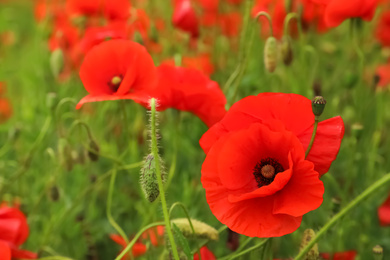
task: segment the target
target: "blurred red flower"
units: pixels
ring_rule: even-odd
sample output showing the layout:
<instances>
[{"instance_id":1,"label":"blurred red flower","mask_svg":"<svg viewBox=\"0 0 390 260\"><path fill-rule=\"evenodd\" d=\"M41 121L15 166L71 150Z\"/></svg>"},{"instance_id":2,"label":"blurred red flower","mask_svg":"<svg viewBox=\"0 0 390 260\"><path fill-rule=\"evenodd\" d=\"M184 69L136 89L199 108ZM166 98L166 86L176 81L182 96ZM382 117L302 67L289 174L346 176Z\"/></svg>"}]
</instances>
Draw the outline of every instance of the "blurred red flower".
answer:
<instances>
[{"instance_id":1,"label":"blurred red flower","mask_svg":"<svg viewBox=\"0 0 390 260\"><path fill-rule=\"evenodd\" d=\"M190 57L182 57L181 66L187 68L192 68L200 71L209 76L214 72L214 66L211 61L210 55L206 53L204 53L196 56ZM168 65L175 66L175 62L174 59L169 59L162 62L161 65L166 64L164 65Z\"/></svg>"},{"instance_id":2,"label":"blurred red flower","mask_svg":"<svg viewBox=\"0 0 390 260\"><path fill-rule=\"evenodd\" d=\"M208 130L200 140L200 144L207 155L202 167L202 184L206 191L206 199L214 215L224 224L234 231L248 236L267 237L277 237L293 232L300 226L302 215L321 206L324 187L318 176L327 172L332 161L336 158L344 132L344 125L341 118L337 117L323 121L319 124L315 140L309 156L305 160L305 150L309 143L312 134L314 119L310 100L299 95L278 93L263 93L256 96L250 96L234 104L223 119Z\"/></svg>"},{"instance_id":3,"label":"blurred red flower","mask_svg":"<svg viewBox=\"0 0 390 260\"><path fill-rule=\"evenodd\" d=\"M0 208L0 255L6 257L1 259L7 260L12 258L31 259L37 259L37 254L29 251L18 249L26 240L29 234L29 229L26 218L22 212L19 209L2 205Z\"/></svg>"},{"instance_id":4,"label":"blurred red flower","mask_svg":"<svg viewBox=\"0 0 390 260\"><path fill-rule=\"evenodd\" d=\"M225 115L226 111L225 109L226 99L217 82L211 80L201 72L195 69L176 67L168 65L161 65L157 68L158 82L158 86L152 96L156 97L159 101L159 110L164 110L168 108L174 108L180 110L192 112L200 118L204 123L210 127L221 119Z\"/></svg>"},{"instance_id":5,"label":"blurred red flower","mask_svg":"<svg viewBox=\"0 0 390 260\"><path fill-rule=\"evenodd\" d=\"M388 86L389 84L390 86L390 63L388 64L386 64L378 66L376 70L376 76L380 77L379 78L379 82L377 84L378 87L382 87L383 88Z\"/></svg>"},{"instance_id":6,"label":"blurred red flower","mask_svg":"<svg viewBox=\"0 0 390 260\"><path fill-rule=\"evenodd\" d=\"M203 246L200 250L201 259L204 260L215 260L217 259L211 251L205 246ZM197 253L195 253L193 259L194 260L199 260L199 254Z\"/></svg>"},{"instance_id":7,"label":"blurred red flower","mask_svg":"<svg viewBox=\"0 0 390 260\"><path fill-rule=\"evenodd\" d=\"M12 115L12 108L10 103L8 99L0 97L0 123L3 123L9 119Z\"/></svg>"},{"instance_id":8,"label":"blurred red flower","mask_svg":"<svg viewBox=\"0 0 390 260\"><path fill-rule=\"evenodd\" d=\"M376 37L380 43L384 46L390 46L390 11L387 11L382 13L379 19L379 22L376 29Z\"/></svg>"},{"instance_id":9,"label":"blurred red flower","mask_svg":"<svg viewBox=\"0 0 390 260\"><path fill-rule=\"evenodd\" d=\"M356 251L352 250L343 252L338 252L331 254L327 253L322 253L320 254L323 259L328 260L355 260L357 253ZM332 255L332 258L331 256Z\"/></svg>"},{"instance_id":10,"label":"blurred red flower","mask_svg":"<svg viewBox=\"0 0 390 260\"><path fill-rule=\"evenodd\" d=\"M137 43L131 41L118 39L104 42L91 49L86 55L79 72L81 80L89 94L85 97L77 104L76 109L80 108L84 103L109 100L128 99L132 99L139 102L147 103L148 95L156 85L156 75L154 63L151 57L143 46Z\"/></svg>"},{"instance_id":11,"label":"blurred red flower","mask_svg":"<svg viewBox=\"0 0 390 260\"><path fill-rule=\"evenodd\" d=\"M342 1L336 0L313 0L311 1L325 6L325 10L324 15L325 22L328 27L336 27L340 25L344 20L351 18L362 18L363 20L370 21L373 17L379 0L346 0Z\"/></svg>"},{"instance_id":12,"label":"blurred red flower","mask_svg":"<svg viewBox=\"0 0 390 260\"><path fill-rule=\"evenodd\" d=\"M147 248L143 241L149 240L153 246L157 247L158 246L163 244L164 240L164 234L165 230L164 226L158 226L149 229L144 232L141 236L140 240L136 242L132 248L132 254L135 258L136 257L143 255L147 252ZM110 237L112 240L123 247L123 249L127 247L126 241L120 236L115 234L111 234ZM126 260L130 259L130 255L126 255L120 260Z\"/></svg>"},{"instance_id":13,"label":"blurred red flower","mask_svg":"<svg viewBox=\"0 0 390 260\"><path fill-rule=\"evenodd\" d=\"M197 38L199 35L199 24L198 19L191 3L189 0L177 0L179 1L175 1L174 7L174 11L172 21L174 26L190 34L192 38Z\"/></svg>"},{"instance_id":14,"label":"blurred red flower","mask_svg":"<svg viewBox=\"0 0 390 260\"><path fill-rule=\"evenodd\" d=\"M130 7L131 9L130 1L126 0L85 0L81 1L77 0L67 0L66 5L66 9L69 15L74 16L99 16L103 15L105 17L110 20L123 19L121 20L127 19L130 15Z\"/></svg>"},{"instance_id":15,"label":"blurred red flower","mask_svg":"<svg viewBox=\"0 0 390 260\"><path fill-rule=\"evenodd\" d=\"M378 209L378 216L380 223L381 226L389 226L390 224L390 193L387 198Z\"/></svg>"}]
</instances>

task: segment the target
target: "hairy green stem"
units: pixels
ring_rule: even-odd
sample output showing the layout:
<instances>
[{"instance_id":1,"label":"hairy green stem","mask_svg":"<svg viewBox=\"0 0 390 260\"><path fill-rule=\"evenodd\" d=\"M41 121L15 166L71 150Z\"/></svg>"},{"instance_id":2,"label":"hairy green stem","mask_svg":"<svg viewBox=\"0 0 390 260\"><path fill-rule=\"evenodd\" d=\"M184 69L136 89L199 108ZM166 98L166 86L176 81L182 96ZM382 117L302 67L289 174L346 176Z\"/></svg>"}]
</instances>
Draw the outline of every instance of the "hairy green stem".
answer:
<instances>
[{"instance_id":1,"label":"hairy green stem","mask_svg":"<svg viewBox=\"0 0 390 260\"><path fill-rule=\"evenodd\" d=\"M117 173L117 169L115 167L111 176L109 187L107 202L106 214L108 219L110 223L121 236L125 241L127 243L129 243L128 237L127 236L123 230L117 223L112 216L111 209L112 203L112 199L115 181Z\"/></svg>"},{"instance_id":2,"label":"hairy green stem","mask_svg":"<svg viewBox=\"0 0 390 260\"><path fill-rule=\"evenodd\" d=\"M176 244L173 235L171 228L170 222L165 195L164 185L163 185L160 165L159 158L157 142L156 123L156 99L152 98L151 101L151 143L152 153L155 159L155 163L156 173L160 194L161 201L164 218L165 222L166 230L169 240L171 244L173 256L175 260L180 260L178 253Z\"/></svg>"},{"instance_id":3,"label":"hairy green stem","mask_svg":"<svg viewBox=\"0 0 390 260\"><path fill-rule=\"evenodd\" d=\"M311 139L308 147L305 153L305 158L307 157L311 149L314 142L314 141L316 134L319 121L319 117L317 116L315 116L315 121L313 130Z\"/></svg>"},{"instance_id":4,"label":"hairy green stem","mask_svg":"<svg viewBox=\"0 0 390 260\"><path fill-rule=\"evenodd\" d=\"M164 226L165 224L165 222L157 222L150 224L146 226L139 231L138 232L126 247L115 259L115 260L119 260L126 255L127 252L132 249L132 248L141 235L146 231L151 228L157 226Z\"/></svg>"},{"instance_id":5,"label":"hairy green stem","mask_svg":"<svg viewBox=\"0 0 390 260\"><path fill-rule=\"evenodd\" d=\"M363 192L352 201L343 209L338 213L319 230L316 235L306 246L303 250L301 250L294 260L299 260L304 258L304 257L323 235L341 218L346 215L349 211L360 203L369 196L375 192L381 187L390 182L390 172L370 186Z\"/></svg>"}]
</instances>

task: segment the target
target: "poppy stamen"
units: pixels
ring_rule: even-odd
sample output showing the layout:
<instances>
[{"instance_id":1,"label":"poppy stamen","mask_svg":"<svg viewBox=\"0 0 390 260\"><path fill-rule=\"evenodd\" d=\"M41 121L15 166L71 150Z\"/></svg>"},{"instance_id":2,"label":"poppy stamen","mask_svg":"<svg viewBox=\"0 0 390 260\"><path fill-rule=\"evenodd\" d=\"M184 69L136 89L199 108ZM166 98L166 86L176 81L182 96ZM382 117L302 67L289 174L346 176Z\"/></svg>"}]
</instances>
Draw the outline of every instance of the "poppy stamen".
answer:
<instances>
[{"instance_id":1,"label":"poppy stamen","mask_svg":"<svg viewBox=\"0 0 390 260\"><path fill-rule=\"evenodd\" d=\"M275 159L268 157L264 159L263 159L259 162L256 165L253 171L254 176L257 183L258 183L258 187L266 186L272 183L276 176L279 172L283 172L284 170L283 166Z\"/></svg>"},{"instance_id":2,"label":"poppy stamen","mask_svg":"<svg viewBox=\"0 0 390 260\"><path fill-rule=\"evenodd\" d=\"M122 77L120 76L114 76L108 84L110 88L113 92L116 92L118 89L122 81Z\"/></svg>"}]
</instances>

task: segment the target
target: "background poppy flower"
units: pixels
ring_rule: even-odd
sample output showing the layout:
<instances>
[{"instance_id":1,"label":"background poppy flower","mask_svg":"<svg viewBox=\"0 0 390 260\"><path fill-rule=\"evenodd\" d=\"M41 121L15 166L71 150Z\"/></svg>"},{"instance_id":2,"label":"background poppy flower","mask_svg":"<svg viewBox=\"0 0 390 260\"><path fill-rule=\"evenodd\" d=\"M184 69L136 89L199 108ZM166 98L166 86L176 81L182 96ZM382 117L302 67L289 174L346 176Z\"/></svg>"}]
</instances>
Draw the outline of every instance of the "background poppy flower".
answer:
<instances>
[{"instance_id":1,"label":"background poppy flower","mask_svg":"<svg viewBox=\"0 0 390 260\"><path fill-rule=\"evenodd\" d=\"M323 200L324 187L319 178L319 174L314 169L313 163L304 159L305 155L302 145L296 136L279 123L273 122L271 127L258 123L251 124L248 128L228 133L216 141L210 149L202 166L202 175L201 180L206 192L206 198L212 212L220 222L226 225L235 232L252 237L278 237L293 232L300 226L302 215L319 207ZM242 124L238 120L237 125Z\"/></svg>"},{"instance_id":2,"label":"background poppy flower","mask_svg":"<svg viewBox=\"0 0 390 260\"><path fill-rule=\"evenodd\" d=\"M322 253L320 254L323 259L328 260L355 260L357 253L355 250L349 250L351 251L339 252L333 253L332 257L331 258L331 254L327 253Z\"/></svg>"},{"instance_id":3,"label":"background poppy flower","mask_svg":"<svg viewBox=\"0 0 390 260\"><path fill-rule=\"evenodd\" d=\"M131 254L132 252L133 257L137 257L143 255L147 252L147 247L143 243L137 242L136 242L132 248ZM122 250L126 248L127 244L125 240L120 236L119 235L111 234L110 237L113 241L122 246ZM120 259L122 260L126 260L130 259L130 257L129 255L125 255L125 256Z\"/></svg>"},{"instance_id":4,"label":"background poppy flower","mask_svg":"<svg viewBox=\"0 0 390 260\"><path fill-rule=\"evenodd\" d=\"M378 25L377 26L375 35L379 42L384 46L390 46L390 32L389 34L390 28L390 11L386 11L381 14Z\"/></svg>"},{"instance_id":5,"label":"background poppy flower","mask_svg":"<svg viewBox=\"0 0 390 260\"><path fill-rule=\"evenodd\" d=\"M90 93L77 104L76 109L80 108L84 103L109 100L128 99L132 99L141 102L147 103L148 98L147 94L155 87L156 76L154 63L151 57L143 46L137 43L126 40L117 39L104 42L94 47L87 54L81 66L79 74L85 88Z\"/></svg>"},{"instance_id":6,"label":"background poppy flower","mask_svg":"<svg viewBox=\"0 0 390 260\"><path fill-rule=\"evenodd\" d=\"M174 11L172 21L174 26L180 29L189 33L190 33L191 37L196 39L199 35L199 24L198 19L194 10L189 0L180 0L175 3L174 7Z\"/></svg>"},{"instance_id":7,"label":"background poppy flower","mask_svg":"<svg viewBox=\"0 0 390 260\"><path fill-rule=\"evenodd\" d=\"M37 254L27 251L18 249L18 247L24 243L27 238L29 234L29 230L26 218L22 212L19 209L6 206L0 206L0 251L6 255L10 250L12 258L33 259L37 258ZM9 250L5 249L5 246L8 246Z\"/></svg>"},{"instance_id":8,"label":"background poppy flower","mask_svg":"<svg viewBox=\"0 0 390 260\"><path fill-rule=\"evenodd\" d=\"M376 76L380 77L379 78L379 82L377 84L378 87L388 87L386 86L390 85L390 63L388 64L386 64L378 66L376 70Z\"/></svg>"},{"instance_id":9,"label":"background poppy flower","mask_svg":"<svg viewBox=\"0 0 390 260\"><path fill-rule=\"evenodd\" d=\"M168 108L174 108L180 110L192 112L200 118L206 125L210 126L216 123L225 115L226 111L225 109L226 99L217 82L211 80L203 73L195 69L176 67L168 65L161 65L157 68L158 82L158 86L152 95L159 100L159 110L164 110Z\"/></svg>"},{"instance_id":10,"label":"background poppy flower","mask_svg":"<svg viewBox=\"0 0 390 260\"><path fill-rule=\"evenodd\" d=\"M325 22L328 27L336 27L341 24L345 20L352 18L360 18L367 21L371 21L374 15L377 6L378 0L346 0L342 1L336 0L311 0L314 2L325 6L325 11L324 16Z\"/></svg>"},{"instance_id":11,"label":"background poppy flower","mask_svg":"<svg viewBox=\"0 0 390 260\"><path fill-rule=\"evenodd\" d=\"M211 251L205 246L203 246L200 250L201 259L204 260L215 260L217 259ZM194 260L199 260L200 258L199 259L199 254L197 253L195 253L193 259Z\"/></svg>"},{"instance_id":12,"label":"background poppy flower","mask_svg":"<svg viewBox=\"0 0 390 260\"><path fill-rule=\"evenodd\" d=\"M389 196L387 198L378 209L378 215L379 221L381 226L389 226L390 224L390 193Z\"/></svg>"},{"instance_id":13,"label":"background poppy flower","mask_svg":"<svg viewBox=\"0 0 390 260\"><path fill-rule=\"evenodd\" d=\"M9 119L12 115L12 108L8 99L4 98L0 98L0 123L3 123Z\"/></svg>"},{"instance_id":14,"label":"background poppy flower","mask_svg":"<svg viewBox=\"0 0 390 260\"><path fill-rule=\"evenodd\" d=\"M200 140L200 144L206 154L218 139L231 132L247 128L252 124L257 123L261 123L271 126L274 124L281 124L289 131L295 134L303 146L304 151L308 148L312 134L314 122L314 117L311 106L311 101L305 97L295 94L273 93L262 93L257 96L250 96L243 99L233 105L223 119L217 123L204 134ZM315 170L321 174L325 174L329 169L332 162L337 156L344 133L344 123L340 116L338 116L319 122L315 140L307 159L315 164Z\"/></svg>"}]
</instances>

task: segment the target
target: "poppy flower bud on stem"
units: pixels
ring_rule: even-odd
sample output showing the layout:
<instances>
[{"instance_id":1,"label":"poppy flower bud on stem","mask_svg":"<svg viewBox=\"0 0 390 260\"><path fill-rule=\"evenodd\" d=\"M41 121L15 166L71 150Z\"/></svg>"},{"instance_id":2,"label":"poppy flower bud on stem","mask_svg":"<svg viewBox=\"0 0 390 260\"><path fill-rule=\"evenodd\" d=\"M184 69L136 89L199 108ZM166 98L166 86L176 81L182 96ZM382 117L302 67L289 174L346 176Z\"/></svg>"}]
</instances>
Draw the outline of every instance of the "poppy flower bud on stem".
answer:
<instances>
[{"instance_id":1,"label":"poppy flower bud on stem","mask_svg":"<svg viewBox=\"0 0 390 260\"><path fill-rule=\"evenodd\" d=\"M373 249L372 252L373 250L374 258L376 260L382 260L383 258L383 249L380 245L376 245Z\"/></svg>"},{"instance_id":2,"label":"poppy flower bud on stem","mask_svg":"<svg viewBox=\"0 0 390 260\"><path fill-rule=\"evenodd\" d=\"M291 64L293 60L293 56L292 45L290 36L286 35L284 36L283 37L281 43L281 53L284 64L287 66Z\"/></svg>"},{"instance_id":3,"label":"poppy flower bud on stem","mask_svg":"<svg viewBox=\"0 0 390 260\"><path fill-rule=\"evenodd\" d=\"M313 131L311 139L308 147L305 154L305 158L307 157L310 151L314 141L318 125L319 121L319 117L323 112L326 104L326 100L321 96L316 96L312 101L312 109L314 116L315 114L315 119Z\"/></svg>"},{"instance_id":4,"label":"poppy flower bud on stem","mask_svg":"<svg viewBox=\"0 0 390 260\"><path fill-rule=\"evenodd\" d=\"M157 178L156 173L155 158L152 153L145 157L144 165L141 170L140 180L141 186L146 198L149 202L151 202L155 201L158 197L160 192L159 190ZM162 173L162 180L164 183L166 179L165 177L166 175L164 171ZM161 158L157 158L158 161Z\"/></svg>"},{"instance_id":5,"label":"poppy flower bud on stem","mask_svg":"<svg viewBox=\"0 0 390 260\"><path fill-rule=\"evenodd\" d=\"M155 160L155 166L158 185L159 188L162 207L166 229L171 246L171 251L175 260L180 260L176 244L173 235L170 222L167 206L164 190L163 182L162 178L160 162L159 160ZM152 98L150 101L150 108L151 112L150 123L151 147L152 154L155 158L159 158L157 140L157 130L156 99Z\"/></svg>"},{"instance_id":6,"label":"poppy flower bud on stem","mask_svg":"<svg viewBox=\"0 0 390 260\"><path fill-rule=\"evenodd\" d=\"M300 250L304 249L311 240L315 237L315 233L314 230L310 229L306 229L304 232L301 243L300 248ZM311 260L315 260L319 259L319 257L318 244L315 244L306 255L306 258L304 259Z\"/></svg>"},{"instance_id":7,"label":"poppy flower bud on stem","mask_svg":"<svg viewBox=\"0 0 390 260\"><path fill-rule=\"evenodd\" d=\"M261 16L265 16L268 19L270 31L270 36L266 41L264 48L264 61L265 67L267 71L272 72L275 70L277 63L277 42L275 38L273 37L273 33L272 20L270 16L267 12L262 11L257 14L255 18L256 22Z\"/></svg>"},{"instance_id":8,"label":"poppy flower bud on stem","mask_svg":"<svg viewBox=\"0 0 390 260\"><path fill-rule=\"evenodd\" d=\"M62 49L58 48L52 52L50 58L50 67L54 77L57 78L63 69L64 65L64 55Z\"/></svg>"}]
</instances>

